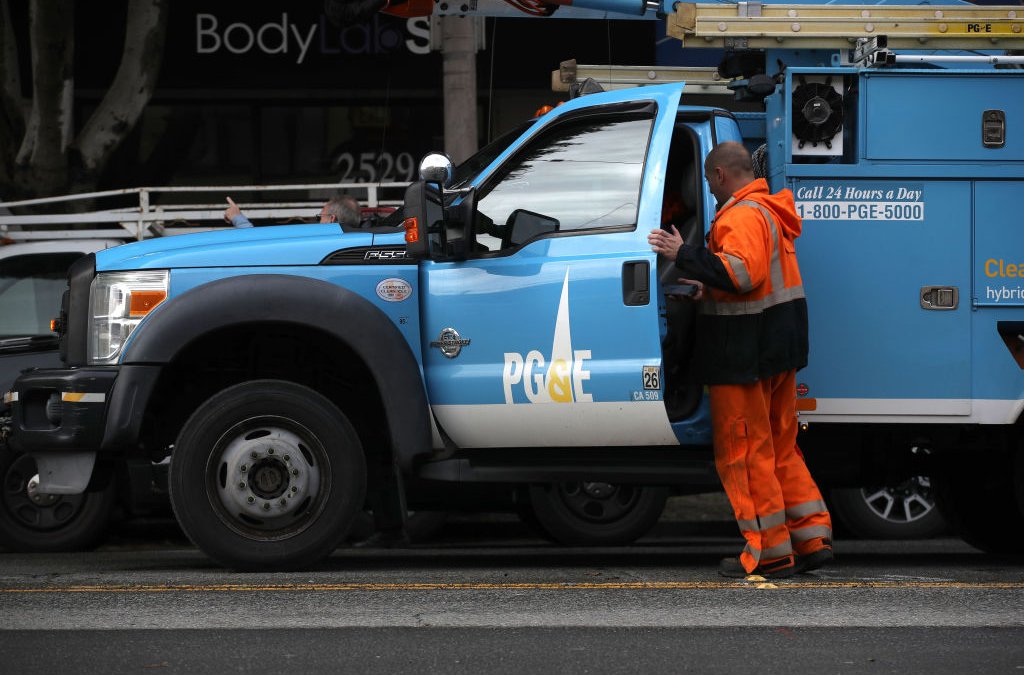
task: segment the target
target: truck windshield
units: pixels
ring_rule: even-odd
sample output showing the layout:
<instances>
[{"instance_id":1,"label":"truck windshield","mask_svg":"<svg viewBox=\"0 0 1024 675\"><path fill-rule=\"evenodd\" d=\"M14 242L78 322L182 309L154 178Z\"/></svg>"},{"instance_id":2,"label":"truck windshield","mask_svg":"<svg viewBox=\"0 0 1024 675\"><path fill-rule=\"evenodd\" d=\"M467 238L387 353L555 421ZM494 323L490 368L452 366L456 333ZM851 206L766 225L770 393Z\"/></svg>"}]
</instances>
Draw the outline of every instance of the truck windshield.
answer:
<instances>
[{"instance_id":1,"label":"truck windshield","mask_svg":"<svg viewBox=\"0 0 1024 675\"><path fill-rule=\"evenodd\" d=\"M47 253L39 254L16 255L0 260L0 338L42 335L51 335L50 321L59 315L61 298L66 286L65 280L68 267L79 257L80 253Z\"/></svg>"},{"instance_id":2,"label":"truck windshield","mask_svg":"<svg viewBox=\"0 0 1024 675\"><path fill-rule=\"evenodd\" d=\"M463 187L482 170L492 162L529 128L535 123L537 119L531 119L494 140L479 150L469 158L454 168L452 181L448 188L450 190L458 189Z\"/></svg>"},{"instance_id":3,"label":"truck windshield","mask_svg":"<svg viewBox=\"0 0 1024 675\"><path fill-rule=\"evenodd\" d=\"M518 138L535 123L537 119L531 119L492 141L453 169L453 179L446 189L445 199L447 204L459 197L458 190L463 188L487 166L511 145ZM381 226L399 227L404 220L404 209L400 206L380 222Z\"/></svg>"}]
</instances>

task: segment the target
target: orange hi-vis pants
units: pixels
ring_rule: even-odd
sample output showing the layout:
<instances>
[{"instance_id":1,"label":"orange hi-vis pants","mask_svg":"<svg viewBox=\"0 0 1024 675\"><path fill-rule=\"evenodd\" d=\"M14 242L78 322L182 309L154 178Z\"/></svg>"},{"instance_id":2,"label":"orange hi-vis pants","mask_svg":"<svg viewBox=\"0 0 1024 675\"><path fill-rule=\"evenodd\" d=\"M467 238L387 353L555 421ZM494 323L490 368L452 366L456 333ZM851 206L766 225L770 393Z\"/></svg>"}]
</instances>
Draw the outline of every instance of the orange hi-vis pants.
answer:
<instances>
[{"instance_id":1,"label":"orange hi-vis pants","mask_svg":"<svg viewBox=\"0 0 1024 675\"><path fill-rule=\"evenodd\" d=\"M825 540L831 541L831 520L821 495L805 464L796 442L798 423L795 407L795 371L788 371L754 383L739 385L713 385L709 386L716 466L746 543L739 559L747 572L752 572L758 565L795 554L806 555L822 548Z\"/></svg>"}]
</instances>

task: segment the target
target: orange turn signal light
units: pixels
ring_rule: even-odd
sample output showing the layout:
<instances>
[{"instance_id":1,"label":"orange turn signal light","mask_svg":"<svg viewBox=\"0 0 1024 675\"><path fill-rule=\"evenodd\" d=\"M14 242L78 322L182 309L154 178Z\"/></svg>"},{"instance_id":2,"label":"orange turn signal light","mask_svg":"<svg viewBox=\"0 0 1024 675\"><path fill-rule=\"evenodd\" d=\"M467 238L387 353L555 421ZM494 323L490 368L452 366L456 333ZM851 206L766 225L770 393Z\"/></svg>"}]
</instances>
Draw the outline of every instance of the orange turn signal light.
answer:
<instances>
[{"instance_id":1,"label":"orange turn signal light","mask_svg":"<svg viewBox=\"0 0 1024 675\"><path fill-rule=\"evenodd\" d=\"M417 218L411 217L404 219L403 224L405 231L405 241L408 243L415 243L419 241L419 234Z\"/></svg>"},{"instance_id":2,"label":"orange turn signal light","mask_svg":"<svg viewBox=\"0 0 1024 675\"><path fill-rule=\"evenodd\" d=\"M130 297L129 312L129 316L135 318L144 316L148 313L166 298L166 291L154 290L152 291L133 291Z\"/></svg>"},{"instance_id":3,"label":"orange turn signal light","mask_svg":"<svg viewBox=\"0 0 1024 675\"><path fill-rule=\"evenodd\" d=\"M58 326L57 328L58 320L53 318L50 322L50 331L54 333L58 333Z\"/></svg>"},{"instance_id":4,"label":"orange turn signal light","mask_svg":"<svg viewBox=\"0 0 1024 675\"><path fill-rule=\"evenodd\" d=\"M815 411L817 407L816 399L812 398L796 398L796 409L798 412L802 411L806 412Z\"/></svg>"}]
</instances>

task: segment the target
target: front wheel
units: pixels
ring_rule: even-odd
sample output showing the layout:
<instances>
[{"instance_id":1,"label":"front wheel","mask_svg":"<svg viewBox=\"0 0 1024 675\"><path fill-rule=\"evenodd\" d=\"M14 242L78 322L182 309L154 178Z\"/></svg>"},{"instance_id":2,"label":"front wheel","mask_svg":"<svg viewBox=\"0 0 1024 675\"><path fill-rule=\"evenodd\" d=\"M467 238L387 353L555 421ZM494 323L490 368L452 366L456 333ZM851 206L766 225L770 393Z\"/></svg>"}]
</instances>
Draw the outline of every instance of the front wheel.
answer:
<instances>
[{"instance_id":1,"label":"front wheel","mask_svg":"<svg viewBox=\"0 0 1024 675\"><path fill-rule=\"evenodd\" d=\"M630 543L645 534L654 526L664 509L669 493L668 488L614 484L598 482L565 482L529 486L528 494L531 510L541 528L556 541L565 545L580 546L620 545Z\"/></svg>"},{"instance_id":2,"label":"front wheel","mask_svg":"<svg viewBox=\"0 0 1024 675\"><path fill-rule=\"evenodd\" d=\"M14 451L5 445L0 445L0 473L3 493L0 497L0 543L21 552L57 552L85 550L93 547L105 536L115 502L115 485L112 477L103 489L74 495L48 495L39 492L36 462L28 455Z\"/></svg>"},{"instance_id":3,"label":"front wheel","mask_svg":"<svg viewBox=\"0 0 1024 675\"><path fill-rule=\"evenodd\" d=\"M306 567L326 557L345 535L364 502L366 477L365 461L360 440L345 415L322 395L304 386L274 379L242 383L219 392L199 407L182 428L172 454L169 477L171 503L181 528L199 548L220 564L240 570L273 570Z\"/></svg>"}]
</instances>

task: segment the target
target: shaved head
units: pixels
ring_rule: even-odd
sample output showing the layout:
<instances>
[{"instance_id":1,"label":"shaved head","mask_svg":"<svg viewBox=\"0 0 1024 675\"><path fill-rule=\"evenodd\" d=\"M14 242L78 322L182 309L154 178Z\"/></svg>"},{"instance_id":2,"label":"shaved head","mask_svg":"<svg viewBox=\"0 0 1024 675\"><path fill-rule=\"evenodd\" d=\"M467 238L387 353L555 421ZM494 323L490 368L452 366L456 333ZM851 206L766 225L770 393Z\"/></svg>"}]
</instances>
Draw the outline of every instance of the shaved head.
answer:
<instances>
[{"instance_id":1,"label":"shaved head","mask_svg":"<svg viewBox=\"0 0 1024 675\"><path fill-rule=\"evenodd\" d=\"M740 142L725 142L716 146L707 156L704 163L705 175L710 189L720 204L726 203L730 196L747 185L754 180L751 156L747 150Z\"/></svg>"},{"instance_id":2,"label":"shaved head","mask_svg":"<svg viewBox=\"0 0 1024 675\"><path fill-rule=\"evenodd\" d=\"M704 163L706 173L713 173L716 167L721 167L734 174L748 174L753 178L753 168L750 154L742 144L737 142L725 142L716 146L707 156Z\"/></svg>"}]
</instances>

